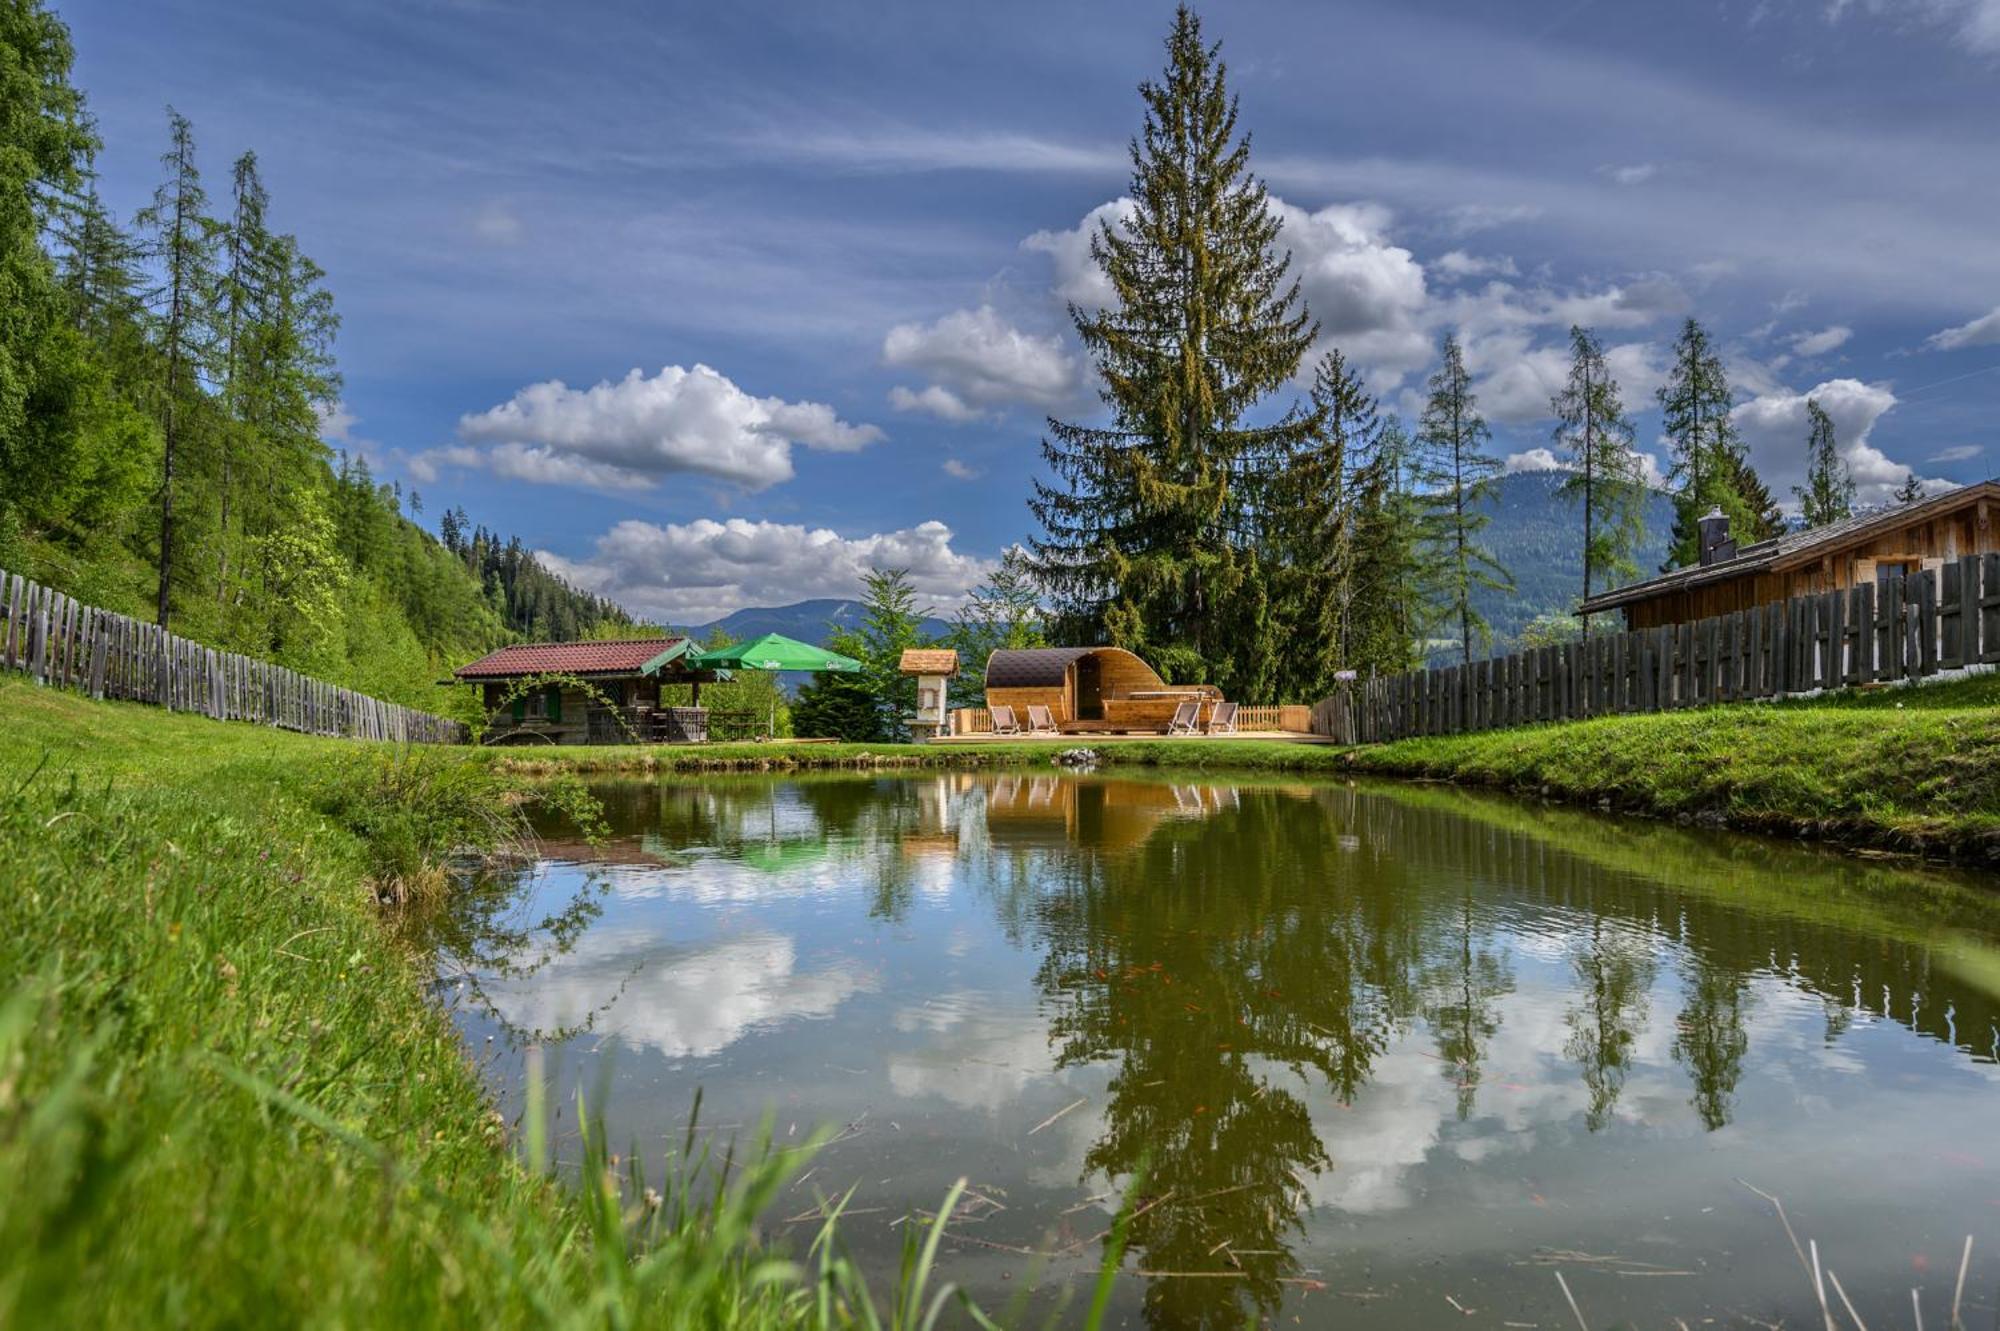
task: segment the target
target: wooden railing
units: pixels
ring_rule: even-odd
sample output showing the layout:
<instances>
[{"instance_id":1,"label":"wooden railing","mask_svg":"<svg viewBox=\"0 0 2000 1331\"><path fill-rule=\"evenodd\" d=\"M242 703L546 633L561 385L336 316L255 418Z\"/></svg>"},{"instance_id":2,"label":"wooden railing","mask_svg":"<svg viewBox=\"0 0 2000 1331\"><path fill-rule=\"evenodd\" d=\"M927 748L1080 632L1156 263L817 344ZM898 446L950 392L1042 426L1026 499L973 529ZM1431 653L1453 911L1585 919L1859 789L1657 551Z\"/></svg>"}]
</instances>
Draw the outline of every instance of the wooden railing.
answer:
<instances>
[{"instance_id":1,"label":"wooden railing","mask_svg":"<svg viewBox=\"0 0 2000 1331\"><path fill-rule=\"evenodd\" d=\"M1624 713L1649 712L1721 702L1771 698L1878 682L1919 678L1972 665L2000 663L2000 554L1985 553L1872 584L1800 597L1691 623L1606 634L1458 666L1415 671L1362 682L1354 702L1357 737L1364 742L1447 734Z\"/></svg>"},{"instance_id":2,"label":"wooden railing","mask_svg":"<svg viewBox=\"0 0 2000 1331\"><path fill-rule=\"evenodd\" d=\"M361 694L264 661L215 650L134 619L83 604L66 595L0 569L0 668L22 671L41 684L84 692L93 697L145 702L225 720L248 721L311 734L409 742L464 743L468 732L462 723Z\"/></svg>"}]
</instances>

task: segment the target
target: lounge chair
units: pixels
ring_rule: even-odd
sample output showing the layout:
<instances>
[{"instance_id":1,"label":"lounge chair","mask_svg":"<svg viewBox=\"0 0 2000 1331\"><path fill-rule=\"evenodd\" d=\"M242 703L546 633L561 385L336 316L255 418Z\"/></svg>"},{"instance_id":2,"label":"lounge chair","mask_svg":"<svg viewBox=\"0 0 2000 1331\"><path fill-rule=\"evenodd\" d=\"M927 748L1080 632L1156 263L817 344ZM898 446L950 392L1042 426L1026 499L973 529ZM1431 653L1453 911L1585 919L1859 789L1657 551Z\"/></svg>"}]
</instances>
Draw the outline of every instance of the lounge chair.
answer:
<instances>
[{"instance_id":1,"label":"lounge chair","mask_svg":"<svg viewBox=\"0 0 2000 1331\"><path fill-rule=\"evenodd\" d=\"M1060 734L1060 730L1048 707L1043 705L1029 704L1027 708L1028 724L1028 733L1032 735L1053 735Z\"/></svg>"},{"instance_id":2,"label":"lounge chair","mask_svg":"<svg viewBox=\"0 0 2000 1331\"><path fill-rule=\"evenodd\" d=\"M1167 735L1195 735L1198 731L1198 725L1200 705L1199 701L1185 701L1178 704L1167 729Z\"/></svg>"},{"instance_id":3,"label":"lounge chair","mask_svg":"<svg viewBox=\"0 0 2000 1331\"><path fill-rule=\"evenodd\" d=\"M989 710L993 734L1018 736L1023 732L1016 718L1012 707L1008 705L990 705Z\"/></svg>"},{"instance_id":4,"label":"lounge chair","mask_svg":"<svg viewBox=\"0 0 2000 1331\"><path fill-rule=\"evenodd\" d=\"M1237 733L1237 716L1240 705L1234 702L1217 702L1214 706L1206 730L1209 735Z\"/></svg>"}]
</instances>

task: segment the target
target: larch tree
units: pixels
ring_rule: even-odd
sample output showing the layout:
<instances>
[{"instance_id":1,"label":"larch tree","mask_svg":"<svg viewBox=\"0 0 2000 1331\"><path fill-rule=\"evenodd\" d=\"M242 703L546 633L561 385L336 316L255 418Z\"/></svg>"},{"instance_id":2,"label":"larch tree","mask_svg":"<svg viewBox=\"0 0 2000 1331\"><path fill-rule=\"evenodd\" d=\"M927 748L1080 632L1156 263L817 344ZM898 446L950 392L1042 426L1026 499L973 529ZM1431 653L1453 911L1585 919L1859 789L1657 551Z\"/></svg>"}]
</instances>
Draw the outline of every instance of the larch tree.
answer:
<instances>
[{"instance_id":1,"label":"larch tree","mask_svg":"<svg viewBox=\"0 0 2000 1331\"><path fill-rule=\"evenodd\" d=\"M1639 460L1633 448L1634 428L1623 407L1619 387L1608 368L1601 344L1591 331L1575 325L1571 329L1572 359L1566 386L1551 397L1551 410L1557 421L1553 440L1569 467L1557 493L1580 506L1583 525L1583 599L1638 572L1633 553L1644 538L1644 488ZM1589 617L1584 615L1584 632L1589 631Z\"/></svg>"},{"instance_id":2,"label":"larch tree","mask_svg":"<svg viewBox=\"0 0 2000 1331\"><path fill-rule=\"evenodd\" d=\"M1793 488L1793 494L1800 501L1802 519L1808 528L1823 526L1850 517L1853 511L1856 487L1845 461L1838 451L1833 420L1815 399L1807 401L1808 419L1806 484Z\"/></svg>"},{"instance_id":3,"label":"larch tree","mask_svg":"<svg viewBox=\"0 0 2000 1331\"><path fill-rule=\"evenodd\" d=\"M1894 501L1899 504L1908 504L1916 502L1924 496L1925 487L1913 469L1907 473L1903 482L1893 494Z\"/></svg>"},{"instance_id":4,"label":"larch tree","mask_svg":"<svg viewBox=\"0 0 2000 1331\"><path fill-rule=\"evenodd\" d=\"M1700 562L1699 520L1713 509L1727 515L1737 541L1747 543L1778 534L1783 519L1771 495L1749 463L1731 417L1733 397L1723 365L1705 329L1694 318L1688 318L1675 344L1669 377L1657 394L1673 456L1672 477L1679 485L1674 498L1674 522L1664 571Z\"/></svg>"},{"instance_id":5,"label":"larch tree","mask_svg":"<svg viewBox=\"0 0 2000 1331\"><path fill-rule=\"evenodd\" d=\"M153 202L138 215L141 228L151 237L148 253L159 271L159 284L151 294L157 328L156 339L165 374L159 409L163 446L160 472L157 621L162 628L169 626L174 568L176 468L188 443L193 406L202 393L202 379L213 363L217 225L206 213L207 201L196 163L192 125L185 117L169 107L171 146L161 159L168 176L155 192Z\"/></svg>"},{"instance_id":6,"label":"larch tree","mask_svg":"<svg viewBox=\"0 0 2000 1331\"><path fill-rule=\"evenodd\" d=\"M1077 334L1096 371L1109 420L1101 425L1050 420L1043 447L1054 483L1036 482L1030 505L1042 531L1030 544L1036 577L1050 595L1055 637L1069 642L1107 641L1143 654L1169 681L1211 679L1236 696L1256 696L1269 687L1276 643L1258 548L1262 470L1271 458L1290 456L1311 431L1303 412L1252 424L1254 410L1291 380L1318 331L1302 307L1265 187L1249 172L1249 150L1217 47L1204 41L1196 15L1182 6L1166 43L1168 62L1161 79L1141 84L1144 124L1130 146L1132 207L1127 215L1103 222L1091 240L1091 254L1113 293L1107 309L1070 308Z\"/></svg>"},{"instance_id":7,"label":"larch tree","mask_svg":"<svg viewBox=\"0 0 2000 1331\"><path fill-rule=\"evenodd\" d=\"M966 706L983 706L983 676L989 656L996 650L1015 650L1046 645L1045 615L1027 555L1018 545L1008 548L991 574L968 594L967 603L956 612L944 644L959 651L961 682L952 689L955 696L963 696Z\"/></svg>"},{"instance_id":8,"label":"larch tree","mask_svg":"<svg viewBox=\"0 0 2000 1331\"><path fill-rule=\"evenodd\" d=\"M246 151L235 161L232 178L232 214L224 234L224 264L218 280L220 385L225 423L218 435L219 471L215 485L219 511L217 541L216 599L218 606L226 605L230 567L230 515L240 455L255 452L256 438L246 410L247 391L246 350L266 294L264 271L272 246L266 222L269 198L259 174L255 153Z\"/></svg>"},{"instance_id":9,"label":"larch tree","mask_svg":"<svg viewBox=\"0 0 2000 1331\"><path fill-rule=\"evenodd\" d=\"M1419 422L1416 477L1432 506L1430 555L1439 562L1438 585L1447 617L1459 630L1462 661L1470 663L1475 633L1483 640L1490 638L1489 626L1473 605L1474 589L1512 590L1511 576L1479 538L1491 519L1488 508L1497 495L1501 461L1484 451L1491 433L1480 413L1457 336L1447 335L1441 365L1428 382L1429 397Z\"/></svg>"}]
</instances>

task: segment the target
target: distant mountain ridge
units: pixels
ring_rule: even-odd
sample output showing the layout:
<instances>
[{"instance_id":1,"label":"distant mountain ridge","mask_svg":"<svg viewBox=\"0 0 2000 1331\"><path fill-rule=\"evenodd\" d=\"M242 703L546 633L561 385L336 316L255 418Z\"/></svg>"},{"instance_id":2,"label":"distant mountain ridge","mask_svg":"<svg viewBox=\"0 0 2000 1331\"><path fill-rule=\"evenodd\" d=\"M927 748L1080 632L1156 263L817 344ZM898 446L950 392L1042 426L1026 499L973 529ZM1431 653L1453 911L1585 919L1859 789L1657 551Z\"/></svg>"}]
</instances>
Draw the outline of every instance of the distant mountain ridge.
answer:
<instances>
[{"instance_id":1,"label":"distant mountain ridge","mask_svg":"<svg viewBox=\"0 0 2000 1331\"><path fill-rule=\"evenodd\" d=\"M1511 595L1481 590L1473 600L1492 628L1497 649L1509 643L1541 614L1567 612L1580 596L1582 580L1582 538L1580 509L1556 493L1565 472L1547 470L1512 473L1499 479L1497 497L1487 510L1492 520L1482 536L1501 564L1512 573L1517 591ZM823 647L835 628L859 628L865 612L860 602L850 599L818 598L775 607L745 607L712 622L676 629L700 641L720 628L733 642L773 632ZM1654 491L1645 506L1645 537L1635 555L1640 577L1650 576L1664 559L1672 522L1670 497ZM951 623L935 616L923 621L923 633L938 638L949 632Z\"/></svg>"},{"instance_id":2,"label":"distant mountain ridge","mask_svg":"<svg viewBox=\"0 0 2000 1331\"><path fill-rule=\"evenodd\" d=\"M817 598L777 607L745 607L716 620L698 625L680 627L675 630L703 642L719 628L732 641L740 641L773 632L804 642L824 647L836 628L859 629L866 611L859 601L834 598ZM933 617L922 621L922 632L930 636L942 636L952 628L947 620Z\"/></svg>"}]
</instances>

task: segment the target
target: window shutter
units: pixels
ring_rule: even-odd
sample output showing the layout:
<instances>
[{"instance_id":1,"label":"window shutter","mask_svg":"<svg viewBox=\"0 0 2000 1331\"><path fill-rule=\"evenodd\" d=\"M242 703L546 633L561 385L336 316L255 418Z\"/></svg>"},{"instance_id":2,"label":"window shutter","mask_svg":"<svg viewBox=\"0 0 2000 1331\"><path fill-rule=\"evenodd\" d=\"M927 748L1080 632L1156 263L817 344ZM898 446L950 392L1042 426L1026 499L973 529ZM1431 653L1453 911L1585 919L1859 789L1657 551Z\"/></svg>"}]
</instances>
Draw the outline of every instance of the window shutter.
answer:
<instances>
[{"instance_id":1,"label":"window shutter","mask_svg":"<svg viewBox=\"0 0 2000 1331\"><path fill-rule=\"evenodd\" d=\"M562 720L562 700L561 689L559 685L549 685L547 693L547 710L550 721L558 723Z\"/></svg>"},{"instance_id":2,"label":"window shutter","mask_svg":"<svg viewBox=\"0 0 2000 1331\"><path fill-rule=\"evenodd\" d=\"M526 714L526 695L522 694L515 697L512 703L512 714L516 723L524 722Z\"/></svg>"}]
</instances>

